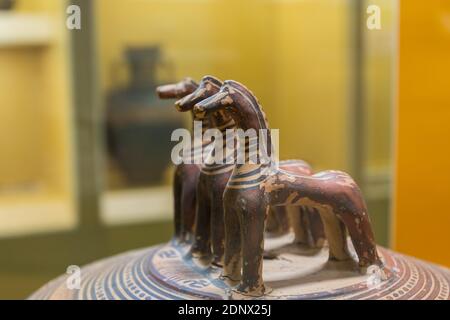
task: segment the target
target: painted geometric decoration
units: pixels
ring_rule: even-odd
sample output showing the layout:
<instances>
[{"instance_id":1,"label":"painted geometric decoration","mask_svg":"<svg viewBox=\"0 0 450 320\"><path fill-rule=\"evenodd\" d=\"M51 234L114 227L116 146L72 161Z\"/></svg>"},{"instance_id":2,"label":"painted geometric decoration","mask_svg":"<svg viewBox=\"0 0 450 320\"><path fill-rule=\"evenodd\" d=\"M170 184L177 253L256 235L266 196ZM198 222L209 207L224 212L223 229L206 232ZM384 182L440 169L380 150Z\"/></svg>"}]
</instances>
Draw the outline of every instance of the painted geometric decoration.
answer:
<instances>
[{"instance_id":1,"label":"painted geometric decoration","mask_svg":"<svg viewBox=\"0 0 450 320\"><path fill-rule=\"evenodd\" d=\"M279 238L267 239L265 247L269 259L264 259L264 279L269 291L262 299L429 299L450 300L450 270L399 254L381 247L378 248L386 266L385 277L380 277L380 269L374 269L363 275L341 262L328 262L328 251L326 247L318 250L308 249L291 244L293 238L289 235ZM209 299L223 299L236 298L230 292L229 288L220 277L221 269L217 267L204 267L195 260L188 256L188 247L176 245L171 242L166 244L129 252L90 264L81 269L81 289L68 289L66 282L68 275L63 276L49 283L30 296L30 299L116 300Z\"/></svg>"}]
</instances>

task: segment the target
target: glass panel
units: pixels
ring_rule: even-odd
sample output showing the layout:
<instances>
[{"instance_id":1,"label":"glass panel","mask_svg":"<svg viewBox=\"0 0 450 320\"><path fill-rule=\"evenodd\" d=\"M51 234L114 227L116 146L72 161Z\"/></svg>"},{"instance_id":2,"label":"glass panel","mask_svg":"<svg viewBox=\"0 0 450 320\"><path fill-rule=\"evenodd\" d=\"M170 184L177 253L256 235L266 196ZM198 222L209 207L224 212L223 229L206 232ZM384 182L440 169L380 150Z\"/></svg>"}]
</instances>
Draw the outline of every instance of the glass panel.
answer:
<instances>
[{"instance_id":1,"label":"glass panel","mask_svg":"<svg viewBox=\"0 0 450 320\"><path fill-rule=\"evenodd\" d=\"M0 12L0 239L1 254L0 295L22 297L46 281L63 272L70 263L83 264L102 257L169 239L172 214L172 179L174 168L170 158L173 143L170 138L173 129L192 126L190 114L176 112L172 100L163 101L156 98L154 89L158 84L177 82L188 75L198 81L207 74L244 83L259 98L272 128L280 130L280 159L298 158L308 161L315 170L336 169L347 171L358 177L367 200L379 244L386 244L388 239L391 165L391 120L396 48L396 0L318 0L101 0L81 1L81 30L66 31L67 2L60 0L15 0L13 9ZM368 5L377 5L381 10L381 29L367 30ZM89 56L89 50L78 50L84 43L95 48L96 56ZM97 200L101 202L102 225L98 226ZM98 160L96 173L92 175L86 168L94 170L94 159ZM86 70L96 74L88 81L79 81L90 77ZM95 66L88 69L90 58L95 59ZM75 186L80 201L75 205ZM89 43L91 33L95 33L95 42ZM69 68L72 57L76 68ZM62 229L72 232L50 233ZM102 133L100 145L96 135ZM71 88L81 92L76 96ZM96 197L101 188L101 200ZM27 237L31 233L44 233Z\"/></svg>"},{"instance_id":2,"label":"glass panel","mask_svg":"<svg viewBox=\"0 0 450 320\"><path fill-rule=\"evenodd\" d=\"M364 98L363 102L365 127L363 133L365 138L363 147L364 161L363 165L364 179L364 190L371 215L372 221L376 229L378 242L384 245L389 243L391 193L393 162L391 149L392 145L392 116L394 111L396 55L397 31L397 1L387 0L378 0L374 1L365 1L363 9L373 6L380 9L380 29L373 29L363 28L363 66L362 64ZM370 14L366 14L363 22L365 25Z\"/></svg>"},{"instance_id":3,"label":"glass panel","mask_svg":"<svg viewBox=\"0 0 450 320\"><path fill-rule=\"evenodd\" d=\"M363 26L353 24L357 2L347 0L269 1L200 0L196 1L157 0L143 1L98 0L96 4L100 75L106 122L105 132L107 144L105 180L107 190L102 200L104 221L112 223L169 218L172 212L170 183L173 170L170 160L170 132L181 125L189 126L190 116L174 112L173 101L160 101L155 97L154 90L157 84L178 81L187 76L199 80L203 75L211 74L223 79L235 79L247 85L261 101L272 128L279 128L281 159L301 158L310 162L316 170L332 168L352 172L359 170L365 173L360 182L366 191L369 202L382 243L386 244L390 170L390 120L391 108L395 1L375 1L382 11L382 30L366 31L367 4L361 4L358 9ZM364 82L360 88L364 91L363 124L357 133L349 130L354 126L351 107L354 97L354 72L362 72ZM355 30L363 27L361 53L364 64L357 67L352 58L355 54ZM352 157L356 153L363 153L362 168L355 168ZM354 144L354 135L364 135L364 150Z\"/></svg>"},{"instance_id":4,"label":"glass panel","mask_svg":"<svg viewBox=\"0 0 450 320\"><path fill-rule=\"evenodd\" d=\"M71 146L70 85L68 73L68 36L65 31L63 2L51 1L18 1L10 10L0 11L0 144L2 149L0 160L0 237L71 228L76 224L73 199L73 176L71 168Z\"/></svg>"}]
</instances>

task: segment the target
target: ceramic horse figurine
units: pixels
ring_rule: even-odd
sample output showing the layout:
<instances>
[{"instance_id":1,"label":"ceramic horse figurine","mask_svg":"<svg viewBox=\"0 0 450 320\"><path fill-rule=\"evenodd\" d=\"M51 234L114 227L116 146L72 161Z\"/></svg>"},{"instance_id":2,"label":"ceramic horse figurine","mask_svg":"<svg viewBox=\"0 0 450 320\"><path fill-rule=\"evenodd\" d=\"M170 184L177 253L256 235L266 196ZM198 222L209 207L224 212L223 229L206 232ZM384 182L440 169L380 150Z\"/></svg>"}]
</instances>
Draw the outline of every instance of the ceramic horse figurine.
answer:
<instances>
[{"instance_id":1,"label":"ceramic horse figurine","mask_svg":"<svg viewBox=\"0 0 450 320\"><path fill-rule=\"evenodd\" d=\"M329 243L329 259L343 261L352 259L348 250L346 231L348 231L359 260L359 267L364 270L371 265L382 266L377 250L367 208L359 188L348 174L337 171L323 171L310 176L290 173L275 167L272 159L268 162L237 164L234 168L224 193L225 227L225 254L224 277L232 285L239 285L233 290L245 295L260 296L266 292L262 277L265 217L270 206L289 205L307 206L319 213L324 223L325 233ZM256 143L259 150L270 153L272 149L269 127L262 109L253 93L240 83L230 80L225 82L218 93L196 104L193 111L198 115L225 109L231 114L237 126L242 129L269 130L265 143L258 144L258 139L246 142L246 150Z\"/></svg>"},{"instance_id":2,"label":"ceramic horse figurine","mask_svg":"<svg viewBox=\"0 0 450 320\"><path fill-rule=\"evenodd\" d=\"M196 191L200 169L199 165L195 164L181 164L176 166L174 174L173 192L174 198L174 237L176 241L182 242L186 242L192 237L195 217ZM197 89L198 85L195 81L190 78L186 78L177 83L164 85L157 87L156 91L160 99L179 99L193 92ZM199 118L192 114L194 120L204 121L203 126L209 127L208 121ZM195 153L196 151L193 145L191 153Z\"/></svg>"},{"instance_id":3,"label":"ceramic horse figurine","mask_svg":"<svg viewBox=\"0 0 450 320\"><path fill-rule=\"evenodd\" d=\"M205 264L211 263L219 266L223 266L224 246L223 242L224 234L222 196L224 188L233 168L233 164L227 164L225 160L218 164L203 160L208 157L209 150L202 154L203 157L197 187L194 237L190 252L194 257L198 258ZM218 92L223 82L212 76L204 76L195 91L176 102L177 109L182 112L192 111L194 104ZM233 118L221 111L219 111L211 114L208 118L211 128L216 128L224 138L227 129L235 128Z\"/></svg>"},{"instance_id":4,"label":"ceramic horse figurine","mask_svg":"<svg viewBox=\"0 0 450 320\"><path fill-rule=\"evenodd\" d=\"M206 160L202 165L197 190L197 207L194 242L191 248L192 255L208 263L212 252L212 264L223 266L224 240L223 205L223 194L234 167L235 150L225 151L229 145L235 146L236 137L233 130L236 126L232 117L222 109L211 114L210 121L211 127L217 129L222 139L218 140L207 156ZM204 76L195 92L175 102L179 111L191 111L195 104L217 93L222 85L222 81L212 76ZM322 225L319 217L315 214L310 220L316 224L305 224L295 228L297 241L316 247L321 245L320 240L324 238ZM281 167L289 172L307 175L312 175L311 167L303 160L290 160L280 162ZM279 207L272 209L277 210L275 215L279 217L286 217L285 208ZM222 149L222 158L215 162L214 150ZM227 139L232 141L227 145ZM307 240L312 239L312 243Z\"/></svg>"}]
</instances>

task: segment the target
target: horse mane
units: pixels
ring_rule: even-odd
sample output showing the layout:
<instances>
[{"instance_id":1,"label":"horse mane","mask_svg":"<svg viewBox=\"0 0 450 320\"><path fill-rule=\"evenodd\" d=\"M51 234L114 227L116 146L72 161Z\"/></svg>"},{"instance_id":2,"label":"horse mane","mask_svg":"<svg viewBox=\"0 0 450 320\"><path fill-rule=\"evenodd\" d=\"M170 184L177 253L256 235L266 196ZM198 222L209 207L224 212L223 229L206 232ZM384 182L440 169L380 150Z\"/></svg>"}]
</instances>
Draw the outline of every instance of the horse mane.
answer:
<instances>
[{"instance_id":1,"label":"horse mane","mask_svg":"<svg viewBox=\"0 0 450 320\"><path fill-rule=\"evenodd\" d=\"M247 97L251 102L253 106L257 112L258 119L260 123L264 124L265 128L266 129L270 129L268 123L268 121L264 112L258 100L251 90L250 90L244 85L234 80L227 80L222 84L227 85L228 85L236 89Z\"/></svg>"},{"instance_id":2,"label":"horse mane","mask_svg":"<svg viewBox=\"0 0 450 320\"><path fill-rule=\"evenodd\" d=\"M223 82L219 79L216 77L209 75L207 75L203 77L201 81L203 82L204 81L209 81L216 85L220 88L222 86Z\"/></svg>"},{"instance_id":3,"label":"horse mane","mask_svg":"<svg viewBox=\"0 0 450 320\"><path fill-rule=\"evenodd\" d=\"M260 124L261 129L266 129L268 132L268 139L265 144L263 142L263 147L266 151L266 155L271 154L272 150L272 143L271 139L270 130L266 116L258 100L254 94L245 86L237 81L231 80L226 80L223 85L228 85L236 90L243 95L249 100L252 105L251 106L255 113L258 119L258 123Z\"/></svg>"}]
</instances>

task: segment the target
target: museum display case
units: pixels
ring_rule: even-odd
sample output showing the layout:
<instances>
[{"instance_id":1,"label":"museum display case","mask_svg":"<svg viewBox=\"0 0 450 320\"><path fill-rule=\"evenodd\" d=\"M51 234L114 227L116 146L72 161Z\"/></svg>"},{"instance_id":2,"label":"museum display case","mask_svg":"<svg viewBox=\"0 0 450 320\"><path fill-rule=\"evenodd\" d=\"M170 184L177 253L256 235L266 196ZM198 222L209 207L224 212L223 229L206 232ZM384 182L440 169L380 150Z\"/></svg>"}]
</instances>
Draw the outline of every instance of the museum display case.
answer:
<instances>
[{"instance_id":1,"label":"museum display case","mask_svg":"<svg viewBox=\"0 0 450 320\"><path fill-rule=\"evenodd\" d=\"M77 221L75 209L73 184L74 180L72 154L72 127L70 121L71 110L69 74L70 70L67 46L68 36L62 29L63 23L63 6L51 2L28 2L18 1L10 11L0 11L0 45L1 83L2 87L0 117L2 131L1 138L2 154L0 166L0 237L6 237L74 228Z\"/></svg>"},{"instance_id":2,"label":"museum display case","mask_svg":"<svg viewBox=\"0 0 450 320\"><path fill-rule=\"evenodd\" d=\"M447 252L449 220L445 200L449 178L446 152L448 108L446 84L450 7L442 0L434 0L426 5L418 0L291 0L186 0L0 0L0 146L0 298L66 299L448 299L450 257ZM193 130L197 119L209 128L218 128L222 134L243 124L206 99L222 98L224 107L234 97L216 96L224 87L244 94L262 114L279 140L279 167L254 178L250 170L233 174L234 166L183 166L173 161L176 130ZM227 189L258 180L259 193L228 193L228 206L223 194ZM256 215L235 217L234 223L224 220L225 212L247 208ZM79 289L70 289L75 269L84 275ZM304 197L312 188L323 195L312 202ZM322 179L332 179L330 190L319 183ZM218 108L218 114L206 115L206 107ZM287 183L294 189L281 193ZM290 191L306 186L298 195ZM344 193L352 200L339 198Z\"/></svg>"},{"instance_id":3,"label":"museum display case","mask_svg":"<svg viewBox=\"0 0 450 320\"><path fill-rule=\"evenodd\" d=\"M67 275L51 282L32 295L31 299L135 300L176 299L389 299L450 300L450 270L387 250L376 245L369 212L360 189L351 176L344 172L335 170L314 172L306 162L299 160L279 161L267 118L258 99L245 85L233 80L222 81L212 76L204 76L199 84L189 78L175 84L158 87L157 92L161 98L181 98L175 104L179 112L191 112L195 121L206 127L205 132L183 148L174 176L174 236L168 244L127 253L91 264L78 272L78 288L72 287L73 275ZM266 219L272 215L287 215L287 228L274 235L268 237ZM218 132L214 140L208 139L208 132L214 129ZM320 218L320 224L313 224L313 218ZM247 130L244 136L236 129ZM81 285L81 272L85 282Z\"/></svg>"}]
</instances>

